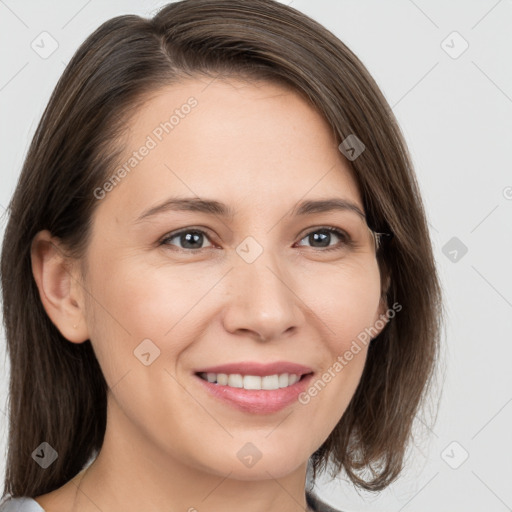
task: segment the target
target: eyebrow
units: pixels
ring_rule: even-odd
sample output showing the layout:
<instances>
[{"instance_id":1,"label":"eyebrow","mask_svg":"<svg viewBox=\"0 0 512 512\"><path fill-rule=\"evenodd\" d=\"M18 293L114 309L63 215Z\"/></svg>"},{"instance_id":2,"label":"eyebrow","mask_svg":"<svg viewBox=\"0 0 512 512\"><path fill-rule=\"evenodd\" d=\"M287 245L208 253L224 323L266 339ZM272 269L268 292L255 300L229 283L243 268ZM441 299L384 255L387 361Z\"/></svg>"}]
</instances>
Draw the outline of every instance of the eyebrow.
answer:
<instances>
[{"instance_id":1,"label":"eyebrow","mask_svg":"<svg viewBox=\"0 0 512 512\"><path fill-rule=\"evenodd\" d=\"M137 223L165 212L172 211L187 211L204 213L229 219L233 219L236 213L233 208L221 202L212 199L196 198L188 198L172 197L159 204L144 211L134 222ZM326 199L310 200L302 201L295 206L290 213L290 216L303 216L312 214L329 212L334 211L350 211L354 212L365 219L365 215L358 205L346 199L340 198L328 198Z\"/></svg>"}]
</instances>

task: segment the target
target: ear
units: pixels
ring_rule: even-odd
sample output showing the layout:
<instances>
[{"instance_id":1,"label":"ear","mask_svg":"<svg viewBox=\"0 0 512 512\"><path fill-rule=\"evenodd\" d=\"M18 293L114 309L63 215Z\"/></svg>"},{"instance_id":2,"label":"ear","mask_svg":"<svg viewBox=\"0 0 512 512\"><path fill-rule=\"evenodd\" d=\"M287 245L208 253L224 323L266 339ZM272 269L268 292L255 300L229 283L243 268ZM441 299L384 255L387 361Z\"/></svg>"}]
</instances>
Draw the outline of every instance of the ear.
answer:
<instances>
[{"instance_id":1,"label":"ear","mask_svg":"<svg viewBox=\"0 0 512 512\"><path fill-rule=\"evenodd\" d=\"M37 285L42 303L50 319L64 337L74 343L82 343L89 338L84 308L82 285L79 280L78 266L72 263L71 259L67 257L58 239L52 236L48 230L44 230L37 233L32 241L31 254L32 272Z\"/></svg>"}]
</instances>

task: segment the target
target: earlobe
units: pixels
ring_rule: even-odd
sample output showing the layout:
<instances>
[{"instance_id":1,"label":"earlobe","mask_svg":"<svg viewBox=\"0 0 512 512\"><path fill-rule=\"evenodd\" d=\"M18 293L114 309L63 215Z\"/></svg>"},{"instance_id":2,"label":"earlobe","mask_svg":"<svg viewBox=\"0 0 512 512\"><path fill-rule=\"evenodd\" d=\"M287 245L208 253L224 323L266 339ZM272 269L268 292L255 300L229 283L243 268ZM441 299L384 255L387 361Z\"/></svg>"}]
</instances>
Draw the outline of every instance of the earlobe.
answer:
<instances>
[{"instance_id":1,"label":"earlobe","mask_svg":"<svg viewBox=\"0 0 512 512\"><path fill-rule=\"evenodd\" d=\"M66 339L74 343L80 343L85 341L89 338L84 315L82 287L70 258L66 256L58 239L52 236L48 230L44 230L37 233L32 242L31 249L31 259L33 275L38 288L40 297L44 308L52 322Z\"/></svg>"}]
</instances>

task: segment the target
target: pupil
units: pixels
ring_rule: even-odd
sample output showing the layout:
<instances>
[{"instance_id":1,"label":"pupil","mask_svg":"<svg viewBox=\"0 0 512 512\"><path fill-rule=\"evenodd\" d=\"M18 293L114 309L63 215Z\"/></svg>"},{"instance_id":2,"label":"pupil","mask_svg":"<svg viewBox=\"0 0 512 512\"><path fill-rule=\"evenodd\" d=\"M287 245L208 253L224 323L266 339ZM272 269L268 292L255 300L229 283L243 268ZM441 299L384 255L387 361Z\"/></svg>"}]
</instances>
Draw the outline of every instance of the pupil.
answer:
<instances>
[{"instance_id":1,"label":"pupil","mask_svg":"<svg viewBox=\"0 0 512 512\"><path fill-rule=\"evenodd\" d=\"M326 242L327 240L327 243L320 246L324 247L329 246L329 243L330 233L325 231L319 231L319 232L312 234L313 237L315 241ZM322 233L319 236L318 233Z\"/></svg>"},{"instance_id":2,"label":"pupil","mask_svg":"<svg viewBox=\"0 0 512 512\"><path fill-rule=\"evenodd\" d=\"M187 247L187 243L188 244L190 244L188 248L198 248L198 247L193 246L194 241L197 243L198 239L200 240L200 238L202 235L201 233L193 232L189 232L188 234L182 235L181 240L184 247ZM199 244L199 249L200 248L202 244L200 242ZM189 241L192 239L192 242ZM190 247L191 244L192 246L193 247Z\"/></svg>"}]
</instances>

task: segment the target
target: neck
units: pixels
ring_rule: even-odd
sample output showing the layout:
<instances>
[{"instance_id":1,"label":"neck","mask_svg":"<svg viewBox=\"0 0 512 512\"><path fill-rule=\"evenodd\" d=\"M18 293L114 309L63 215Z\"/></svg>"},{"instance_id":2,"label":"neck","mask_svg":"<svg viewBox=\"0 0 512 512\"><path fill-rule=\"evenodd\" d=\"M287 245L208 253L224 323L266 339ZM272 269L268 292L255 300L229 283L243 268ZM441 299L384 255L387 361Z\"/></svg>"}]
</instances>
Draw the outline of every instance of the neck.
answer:
<instances>
[{"instance_id":1,"label":"neck","mask_svg":"<svg viewBox=\"0 0 512 512\"><path fill-rule=\"evenodd\" d=\"M112 512L120 510L124 512L179 510L190 512L240 512L288 512L309 511L305 498L306 462L285 475L277 477L272 475L272 465L261 464L254 478L237 475L237 469L227 467L217 471L191 463L186 457L181 458L179 453L166 453L134 428L121 411L110 405L103 447L95 461L76 478L73 510L86 512L93 511Z\"/></svg>"}]
</instances>

